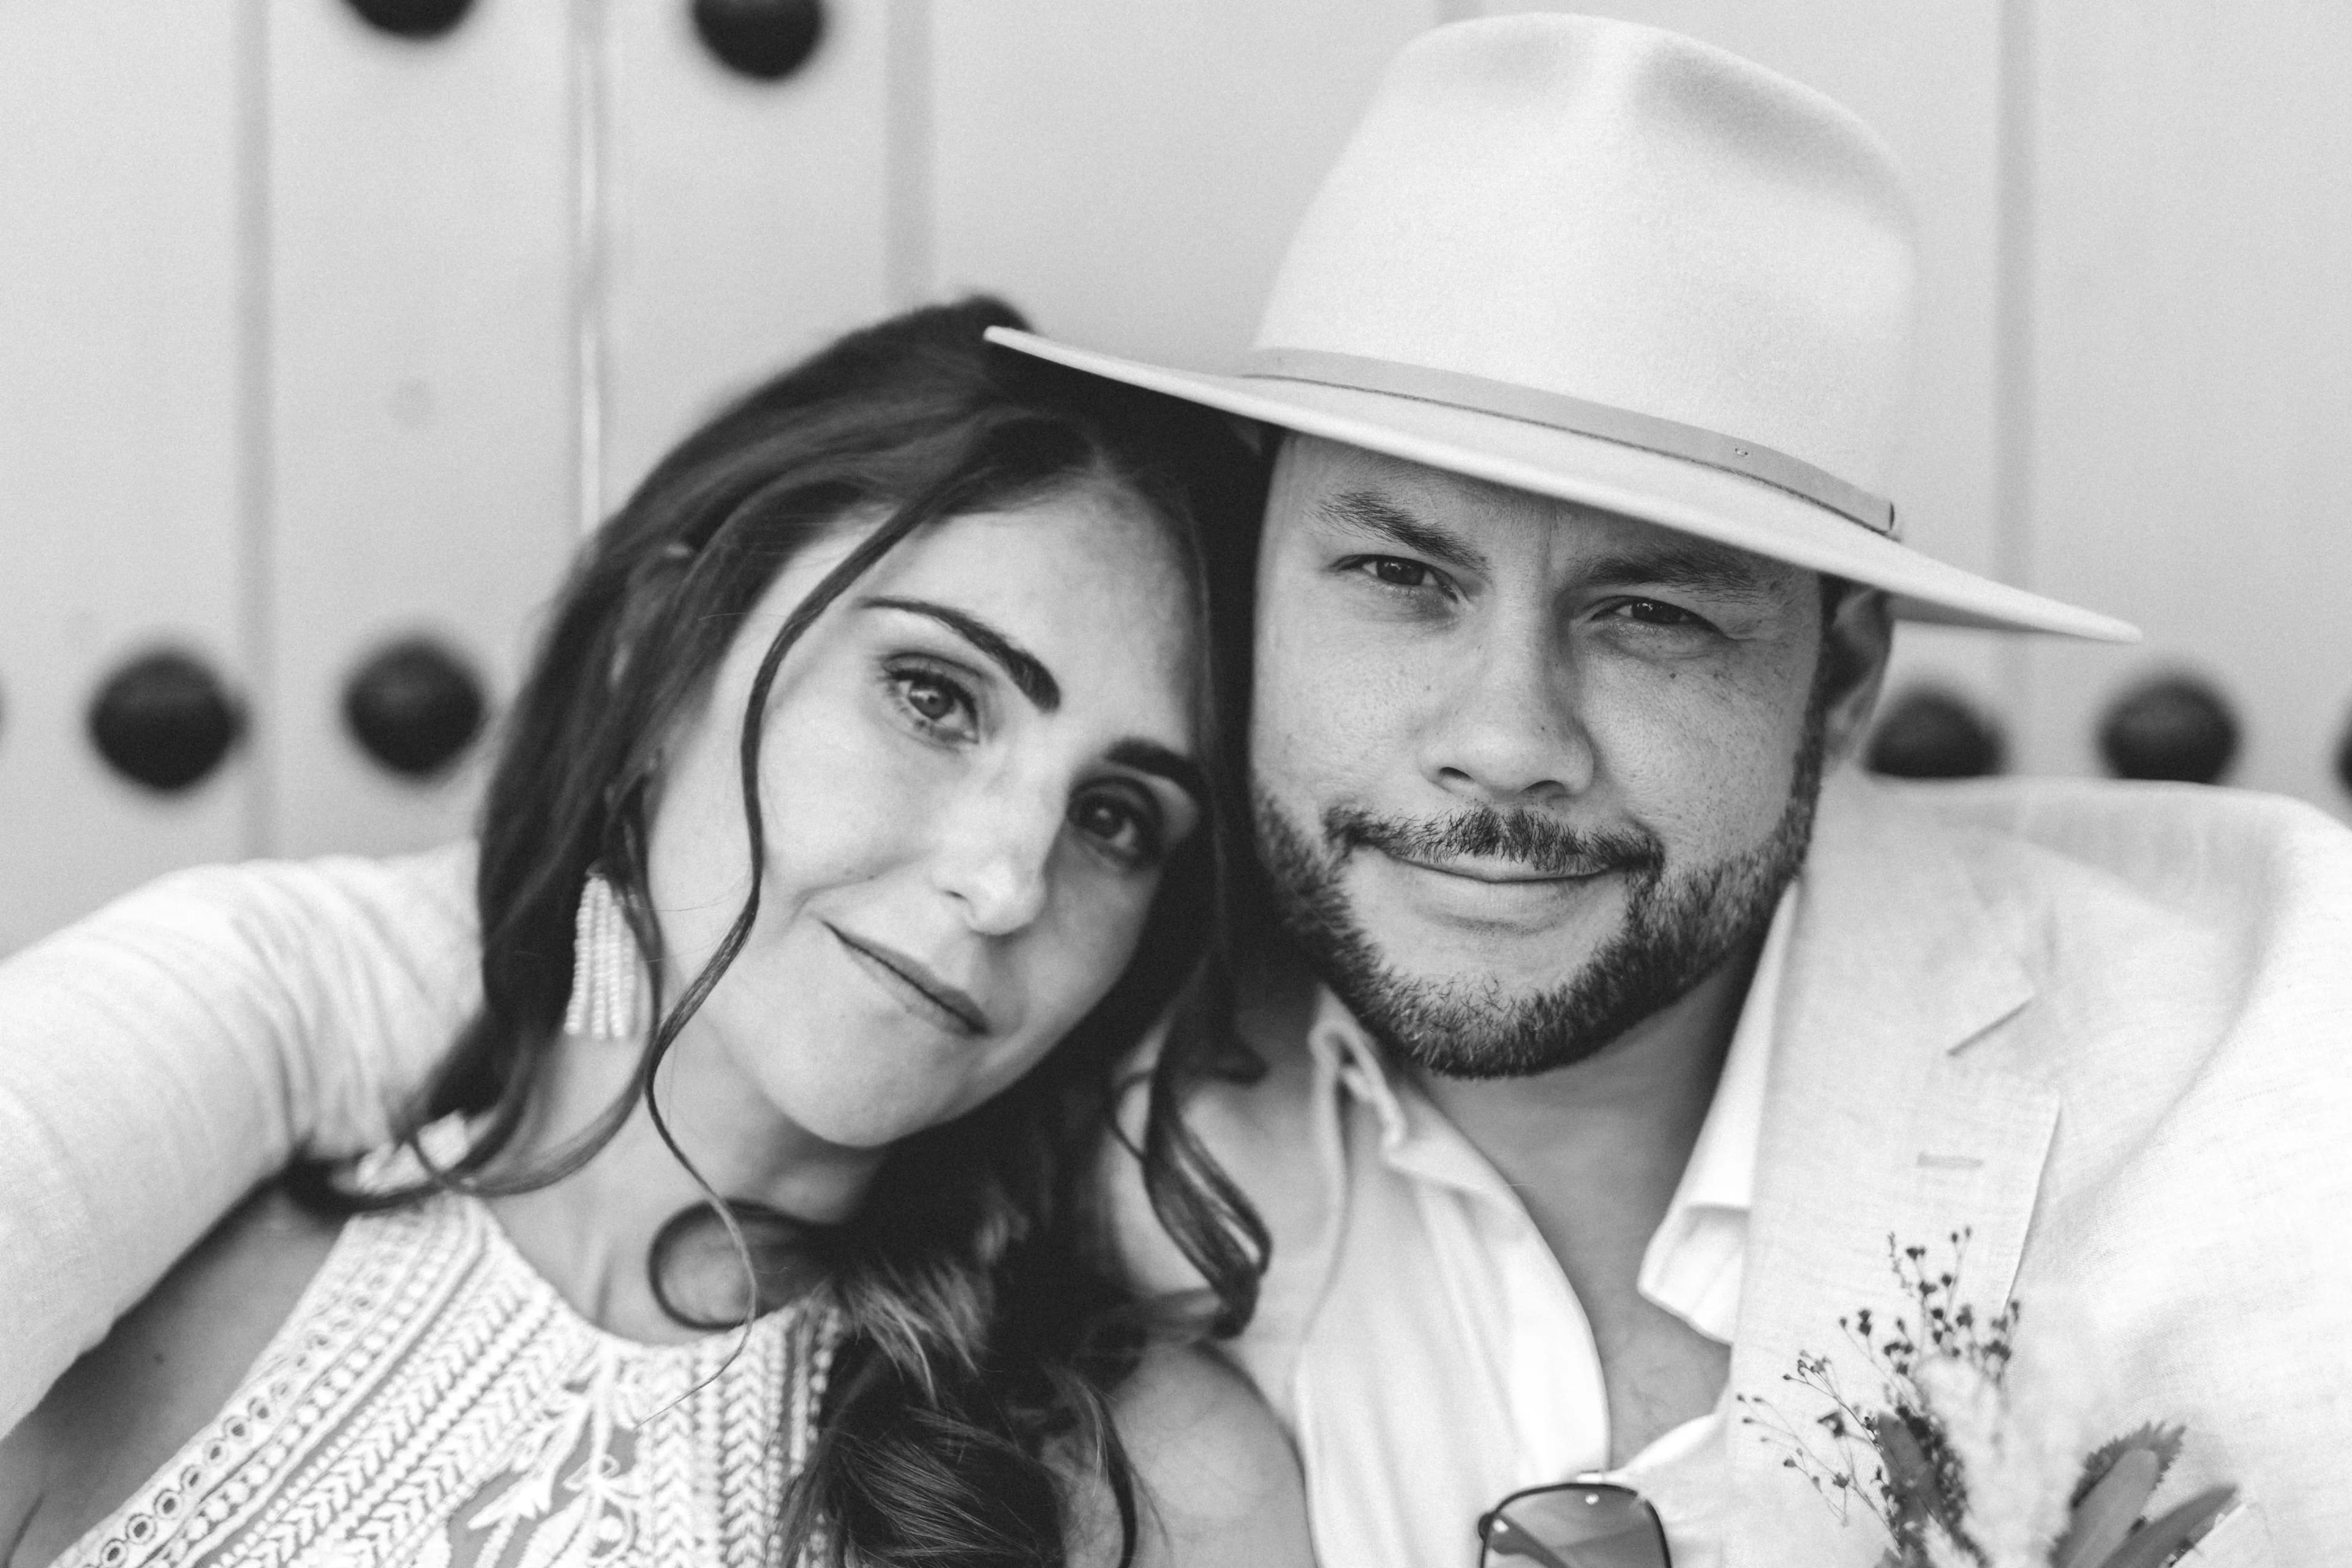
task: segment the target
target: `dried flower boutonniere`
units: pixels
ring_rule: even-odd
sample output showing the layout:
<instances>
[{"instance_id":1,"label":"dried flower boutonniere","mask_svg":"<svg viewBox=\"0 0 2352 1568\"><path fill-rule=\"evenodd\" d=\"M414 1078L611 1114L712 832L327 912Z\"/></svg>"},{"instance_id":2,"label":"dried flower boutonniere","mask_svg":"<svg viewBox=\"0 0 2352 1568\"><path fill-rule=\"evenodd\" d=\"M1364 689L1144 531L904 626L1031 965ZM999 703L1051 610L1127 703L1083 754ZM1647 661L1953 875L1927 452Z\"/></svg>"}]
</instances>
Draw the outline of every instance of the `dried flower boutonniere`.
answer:
<instances>
[{"instance_id":1,"label":"dried flower boutonniere","mask_svg":"<svg viewBox=\"0 0 2352 1568\"><path fill-rule=\"evenodd\" d=\"M1890 1321L1864 1309L1839 1321L1879 1385L1874 1395L1847 1387L1827 1356L1801 1352L1787 1382L1827 1402L1827 1411L1808 1420L1793 1421L1770 1402L1741 1396L1744 1421L1783 1452L1782 1466L1801 1474L1843 1519L1857 1506L1875 1516L1892 1542L1878 1568L2165 1568L2179 1561L2235 1500L2234 1488L2213 1487L2149 1517L2149 1505L2180 1448L2184 1427L2147 1426L2082 1454L2086 1398L2078 1359L2043 1341L2020 1350L2015 1300L1987 1317L1958 1297L1969 1233L1952 1234L1950 1267L1931 1266L1927 1247L1888 1242L1892 1266L1908 1306Z\"/></svg>"}]
</instances>

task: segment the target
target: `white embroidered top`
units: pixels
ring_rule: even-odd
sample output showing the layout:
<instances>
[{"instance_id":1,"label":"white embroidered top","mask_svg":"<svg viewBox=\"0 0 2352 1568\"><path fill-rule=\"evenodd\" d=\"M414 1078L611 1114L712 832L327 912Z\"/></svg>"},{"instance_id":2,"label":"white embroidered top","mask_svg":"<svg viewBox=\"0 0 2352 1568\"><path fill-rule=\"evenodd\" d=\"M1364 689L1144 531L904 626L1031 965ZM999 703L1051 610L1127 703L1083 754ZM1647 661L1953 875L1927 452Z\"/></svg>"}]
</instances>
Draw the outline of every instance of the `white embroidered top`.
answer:
<instances>
[{"instance_id":1,"label":"white embroidered top","mask_svg":"<svg viewBox=\"0 0 2352 1568\"><path fill-rule=\"evenodd\" d=\"M582 1318L519 1254L480 1201L444 1194L401 1210L350 1219L299 1304L224 1409L154 1477L59 1559L60 1568L142 1568L145 1564L402 1568L745 1568L766 1562L783 1485L803 1464L838 1328L832 1312L803 1302L693 1343L651 1346L621 1340Z\"/></svg>"}]
</instances>

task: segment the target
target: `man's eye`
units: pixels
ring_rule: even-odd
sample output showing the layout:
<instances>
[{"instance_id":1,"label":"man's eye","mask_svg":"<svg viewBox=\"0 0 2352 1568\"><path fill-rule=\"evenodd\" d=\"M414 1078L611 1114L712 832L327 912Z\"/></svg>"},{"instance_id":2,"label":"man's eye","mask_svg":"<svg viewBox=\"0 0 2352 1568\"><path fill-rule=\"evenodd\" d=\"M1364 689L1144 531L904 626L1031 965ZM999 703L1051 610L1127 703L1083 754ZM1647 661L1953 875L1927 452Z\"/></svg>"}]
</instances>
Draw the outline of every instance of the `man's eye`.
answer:
<instances>
[{"instance_id":1,"label":"man's eye","mask_svg":"<svg viewBox=\"0 0 2352 1568\"><path fill-rule=\"evenodd\" d=\"M1607 614L1613 617L1648 626L1705 627L1708 625L1703 618L1676 605L1651 599L1635 598L1621 601L1610 607Z\"/></svg>"},{"instance_id":2,"label":"man's eye","mask_svg":"<svg viewBox=\"0 0 2352 1568\"><path fill-rule=\"evenodd\" d=\"M1418 588L1429 586L1435 581L1435 574L1431 568L1420 563L1402 558L1386 557L1369 557L1359 563L1359 569L1367 572L1383 584L1402 588Z\"/></svg>"}]
</instances>

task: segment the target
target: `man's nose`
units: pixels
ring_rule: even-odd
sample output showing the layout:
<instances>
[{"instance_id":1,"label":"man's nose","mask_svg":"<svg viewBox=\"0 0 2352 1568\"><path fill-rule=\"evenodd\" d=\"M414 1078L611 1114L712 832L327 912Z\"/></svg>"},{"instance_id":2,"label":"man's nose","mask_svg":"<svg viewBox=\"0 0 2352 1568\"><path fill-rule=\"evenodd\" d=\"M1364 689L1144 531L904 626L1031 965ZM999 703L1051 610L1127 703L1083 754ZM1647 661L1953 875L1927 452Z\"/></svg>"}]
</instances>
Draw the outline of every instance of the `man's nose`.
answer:
<instances>
[{"instance_id":1,"label":"man's nose","mask_svg":"<svg viewBox=\"0 0 2352 1568\"><path fill-rule=\"evenodd\" d=\"M1450 794L1486 804L1533 805L1580 795L1591 786L1597 770L1597 754L1579 712L1579 674L1565 653L1549 637L1524 634L1490 637L1452 681L1436 693L1423 746L1422 771Z\"/></svg>"},{"instance_id":2,"label":"man's nose","mask_svg":"<svg viewBox=\"0 0 2352 1568\"><path fill-rule=\"evenodd\" d=\"M1064 815L1059 795L1004 779L971 791L944 816L933 856L933 885L958 905L968 929L985 936L1009 935L1034 922L1044 913L1050 888L1052 859L1060 837Z\"/></svg>"}]
</instances>

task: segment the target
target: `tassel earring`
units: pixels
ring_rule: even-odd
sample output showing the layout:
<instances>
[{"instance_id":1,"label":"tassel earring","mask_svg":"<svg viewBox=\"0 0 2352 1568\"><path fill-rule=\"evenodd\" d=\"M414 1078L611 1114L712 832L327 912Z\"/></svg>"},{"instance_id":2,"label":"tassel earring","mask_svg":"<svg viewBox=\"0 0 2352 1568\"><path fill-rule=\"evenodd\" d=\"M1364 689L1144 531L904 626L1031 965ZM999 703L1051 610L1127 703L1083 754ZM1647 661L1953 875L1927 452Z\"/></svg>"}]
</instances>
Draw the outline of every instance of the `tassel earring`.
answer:
<instances>
[{"instance_id":1,"label":"tassel earring","mask_svg":"<svg viewBox=\"0 0 2352 1568\"><path fill-rule=\"evenodd\" d=\"M600 871L591 871L584 885L575 918L575 963L564 1026L569 1033L604 1040L635 1040L640 1036L643 981L641 957L616 890Z\"/></svg>"}]
</instances>

